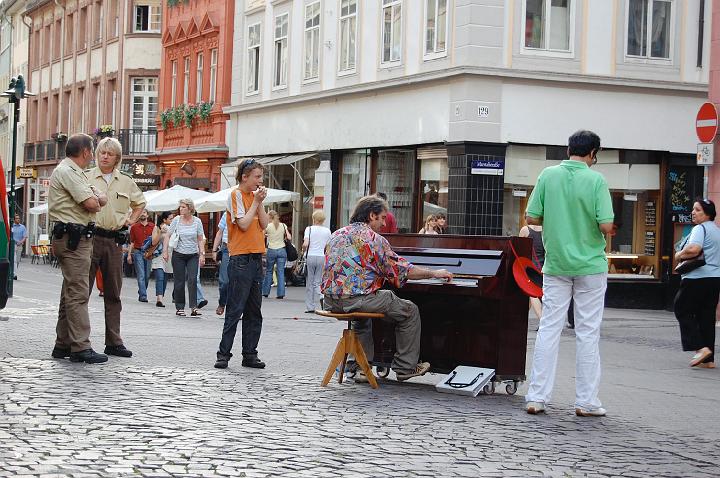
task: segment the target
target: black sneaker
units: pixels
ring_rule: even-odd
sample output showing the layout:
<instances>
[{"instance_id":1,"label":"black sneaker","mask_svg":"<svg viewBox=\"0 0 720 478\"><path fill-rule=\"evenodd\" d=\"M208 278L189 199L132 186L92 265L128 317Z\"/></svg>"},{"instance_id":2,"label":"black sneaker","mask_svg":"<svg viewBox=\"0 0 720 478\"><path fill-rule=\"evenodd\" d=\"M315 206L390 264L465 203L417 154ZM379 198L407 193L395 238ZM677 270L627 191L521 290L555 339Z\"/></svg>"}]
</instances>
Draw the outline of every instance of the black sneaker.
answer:
<instances>
[{"instance_id":1,"label":"black sneaker","mask_svg":"<svg viewBox=\"0 0 720 478\"><path fill-rule=\"evenodd\" d=\"M84 362L89 364L102 363L109 361L107 355L96 353L93 349L89 348L80 352L72 352L69 357L71 362Z\"/></svg>"},{"instance_id":2,"label":"black sneaker","mask_svg":"<svg viewBox=\"0 0 720 478\"><path fill-rule=\"evenodd\" d=\"M132 357L132 352L126 348L123 344L113 346L105 346L104 353L108 355L112 355L120 357L128 358Z\"/></svg>"},{"instance_id":3,"label":"black sneaker","mask_svg":"<svg viewBox=\"0 0 720 478\"><path fill-rule=\"evenodd\" d=\"M207 305L208 303L208 301L206 300L201 300L197 305L197 309L201 309Z\"/></svg>"},{"instance_id":4,"label":"black sneaker","mask_svg":"<svg viewBox=\"0 0 720 478\"><path fill-rule=\"evenodd\" d=\"M52 351L51 355L53 358L60 359L70 357L71 353L71 352L70 348L63 348L56 346L55 346Z\"/></svg>"},{"instance_id":5,"label":"black sneaker","mask_svg":"<svg viewBox=\"0 0 720 478\"><path fill-rule=\"evenodd\" d=\"M146 298L139 298L139 302L143 302L146 303L148 302L148 299Z\"/></svg>"},{"instance_id":6,"label":"black sneaker","mask_svg":"<svg viewBox=\"0 0 720 478\"><path fill-rule=\"evenodd\" d=\"M218 351L217 356L216 362L214 366L214 367L220 369L224 369L228 367L228 363L230 358L232 357L232 353L227 354L223 354L219 352Z\"/></svg>"},{"instance_id":7,"label":"black sneaker","mask_svg":"<svg viewBox=\"0 0 720 478\"><path fill-rule=\"evenodd\" d=\"M253 357L247 357L243 358L241 365L245 367L247 367L261 369L265 368L266 364L260 360L257 356Z\"/></svg>"}]
</instances>

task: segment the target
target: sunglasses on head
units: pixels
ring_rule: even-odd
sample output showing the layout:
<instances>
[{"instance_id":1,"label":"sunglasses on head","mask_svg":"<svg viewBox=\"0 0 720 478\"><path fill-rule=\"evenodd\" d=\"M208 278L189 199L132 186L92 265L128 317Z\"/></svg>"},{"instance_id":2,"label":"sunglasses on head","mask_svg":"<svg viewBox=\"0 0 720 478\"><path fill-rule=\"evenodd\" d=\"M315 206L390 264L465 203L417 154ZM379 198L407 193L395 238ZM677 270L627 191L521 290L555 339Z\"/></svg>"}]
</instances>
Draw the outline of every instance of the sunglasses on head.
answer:
<instances>
[{"instance_id":1,"label":"sunglasses on head","mask_svg":"<svg viewBox=\"0 0 720 478\"><path fill-rule=\"evenodd\" d=\"M244 163L241 164L239 172L239 173L241 177L243 173L246 168L250 166L256 162L254 159L249 159L242 162Z\"/></svg>"}]
</instances>

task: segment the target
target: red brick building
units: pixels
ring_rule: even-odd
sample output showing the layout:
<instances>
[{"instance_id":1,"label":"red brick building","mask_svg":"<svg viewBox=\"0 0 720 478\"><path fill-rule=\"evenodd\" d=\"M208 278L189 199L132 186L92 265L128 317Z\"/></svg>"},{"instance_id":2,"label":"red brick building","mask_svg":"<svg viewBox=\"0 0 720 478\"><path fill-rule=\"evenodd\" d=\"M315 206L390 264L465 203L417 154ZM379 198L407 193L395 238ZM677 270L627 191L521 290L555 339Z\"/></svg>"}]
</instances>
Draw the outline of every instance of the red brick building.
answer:
<instances>
[{"instance_id":1,"label":"red brick building","mask_svg":"<svg viewBox=\"0 0 720 478\"><path fill-rule=\"evenodd\" d=\"M177 184L194 188L216 191L220 189L220 166L228 159L228 149L225 139L225 123L228 118L222 111L222 107L230 105L234 0L197 0L189 3L181 2L163 9L162 58L161 65L157 149L151 159L158 162L162 188Z\"/></svg>"}]
</instances>

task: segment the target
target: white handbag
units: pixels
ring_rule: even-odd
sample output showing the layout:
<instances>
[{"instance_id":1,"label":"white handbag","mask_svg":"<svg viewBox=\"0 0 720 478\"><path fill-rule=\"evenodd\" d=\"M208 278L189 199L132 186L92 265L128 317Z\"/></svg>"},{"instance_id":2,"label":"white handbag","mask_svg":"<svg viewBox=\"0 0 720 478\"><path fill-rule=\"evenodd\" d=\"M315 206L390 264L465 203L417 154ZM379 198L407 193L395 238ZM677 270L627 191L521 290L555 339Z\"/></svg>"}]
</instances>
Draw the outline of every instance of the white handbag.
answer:
<instances>
[{"instance_id":1,"label":"white handbag","mask_svg":"<svg viewBox=\"0 0 720 478\"><path fill-rule=\"evenodd\" d=\"M169 240L168 247L174 249L177 247L179 240L179 235L177 231L174 231L171 236Z\"/></svg>"}]
</instances>

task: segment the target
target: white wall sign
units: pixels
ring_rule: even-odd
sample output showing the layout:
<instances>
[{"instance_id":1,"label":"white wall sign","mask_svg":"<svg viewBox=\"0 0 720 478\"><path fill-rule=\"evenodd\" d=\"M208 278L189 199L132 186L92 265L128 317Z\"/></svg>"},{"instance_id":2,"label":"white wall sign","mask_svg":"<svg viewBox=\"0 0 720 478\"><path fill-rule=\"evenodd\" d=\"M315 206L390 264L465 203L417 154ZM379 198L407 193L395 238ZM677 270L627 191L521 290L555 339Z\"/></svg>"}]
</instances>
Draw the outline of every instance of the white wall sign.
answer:
<instances>
[{"instance_id":1,"label":"white wall sign","mask_svg":"<svg viewBox=\"0 0 720 478\"><path fill-rule=\"evenodd\" d=\"M697 165L701 166L710 165L714 164L714 145L711 143L699 143L697 147Z\"/></svg>"}]
</instances>

